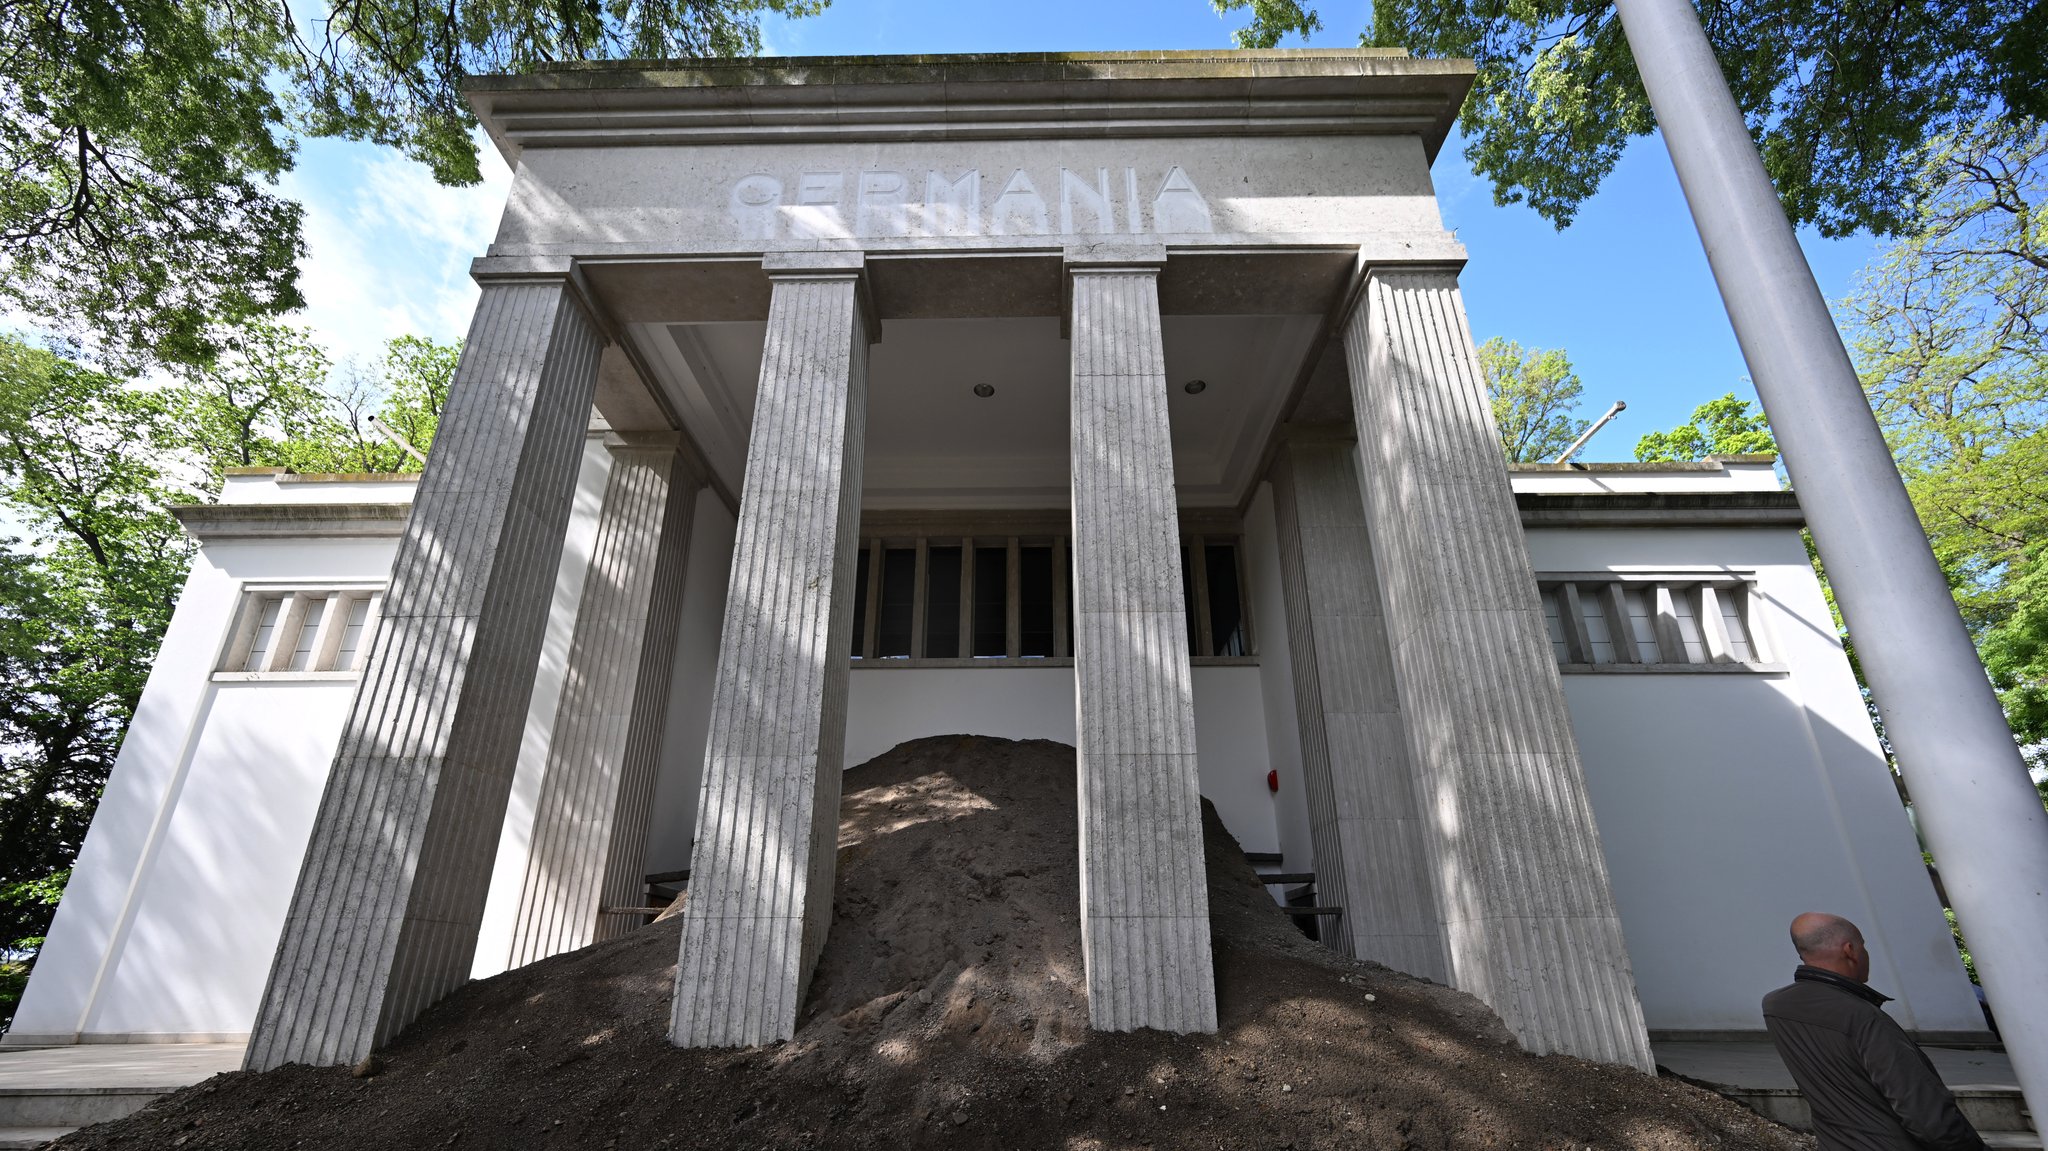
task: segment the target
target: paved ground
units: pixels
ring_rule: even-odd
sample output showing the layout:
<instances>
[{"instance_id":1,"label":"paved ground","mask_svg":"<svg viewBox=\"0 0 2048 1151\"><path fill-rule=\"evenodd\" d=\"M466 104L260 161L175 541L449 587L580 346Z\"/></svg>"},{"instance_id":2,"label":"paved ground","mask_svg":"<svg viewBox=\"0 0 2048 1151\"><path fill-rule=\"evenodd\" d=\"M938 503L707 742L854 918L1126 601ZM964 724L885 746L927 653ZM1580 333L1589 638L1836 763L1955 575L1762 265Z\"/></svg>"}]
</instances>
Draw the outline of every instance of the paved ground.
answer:
<instances>
[{"instance_id":1,"label":"paved ground","mask_svg":"<svg viewBox=\"0 0 2048 1151\"><path fill-rule=\"evenodd\" d=\"M60 1088L160 1089L166 1091L197 1083L217 1073L241 1068L243 1043L167 1044L82 1044L62 1047L15 1049L0 1047L0 1091Z\"/></svg>"}]
</instances>

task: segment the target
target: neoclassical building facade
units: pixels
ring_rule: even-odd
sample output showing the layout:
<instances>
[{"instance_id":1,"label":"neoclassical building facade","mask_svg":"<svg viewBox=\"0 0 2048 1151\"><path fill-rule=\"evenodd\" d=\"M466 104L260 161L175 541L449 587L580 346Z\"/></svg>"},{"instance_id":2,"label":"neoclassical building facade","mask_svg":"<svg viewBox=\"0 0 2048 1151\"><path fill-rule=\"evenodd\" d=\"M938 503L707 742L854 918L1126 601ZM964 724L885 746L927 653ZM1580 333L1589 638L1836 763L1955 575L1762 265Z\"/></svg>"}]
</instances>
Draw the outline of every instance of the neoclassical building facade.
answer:
<instances>
[{"instance_id":1,"label":"neoclassical building facade","mask_svg":"<svg viewBox=\"0 0 2048 1151\"><path fill-rule=\"evenodd\" d=\"M1478 995L1529 1048L1652 1069L1651 1033L1756 1031L1755 998L1789 966L1782 923L1812 905L1864 921L1910 1027L1935 1034L1983 1026L1798 538L1799 508L1764 460L1513 469L1504 464L1457 283L1467 252L1443 226L1429 171L1471 81L1470 65L1373 50L617 63L477 81L470 98L516 176L496 240L472 268L482 294L428 465L418 479L236 475L222 503L183 512L203 552L10 1041L247 1035L249 1067L357 1061L463 982L636 928L650 877L689 870L670 1036L678 1045L752 1045L790 1036L830 920L841 770L910 737L954 733L1063 739L1079 751L1082 934L1091 1020L1100 1028L1215 1029L1199 802L1208 797L1247 850L1314 879L1326 944Z\"/></svg>"}]
</instances>

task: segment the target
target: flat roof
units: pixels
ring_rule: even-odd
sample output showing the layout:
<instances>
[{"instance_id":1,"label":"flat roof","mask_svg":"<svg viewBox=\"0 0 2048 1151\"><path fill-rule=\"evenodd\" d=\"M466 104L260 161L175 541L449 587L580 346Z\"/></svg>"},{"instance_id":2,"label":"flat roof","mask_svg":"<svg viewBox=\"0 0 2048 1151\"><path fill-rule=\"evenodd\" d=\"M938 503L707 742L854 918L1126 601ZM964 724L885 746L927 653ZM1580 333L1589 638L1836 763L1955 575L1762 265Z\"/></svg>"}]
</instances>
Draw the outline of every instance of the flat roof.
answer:
<instances>
[{"instance_id":1,"label":"flat roof","mask_svg":"<svg viewBox=\"0 0 2048 1151\"><path fill-rule=\"evenodd\" d=\"M799 57L566 63L522 74L471 77L463 90L508 162L529 146L750 143L776 141L1271 135L1417 135L1433 161L1476 75L1469 59L1417 60L1400 49L1360 48Z\"/></svg>"}]
</instances>

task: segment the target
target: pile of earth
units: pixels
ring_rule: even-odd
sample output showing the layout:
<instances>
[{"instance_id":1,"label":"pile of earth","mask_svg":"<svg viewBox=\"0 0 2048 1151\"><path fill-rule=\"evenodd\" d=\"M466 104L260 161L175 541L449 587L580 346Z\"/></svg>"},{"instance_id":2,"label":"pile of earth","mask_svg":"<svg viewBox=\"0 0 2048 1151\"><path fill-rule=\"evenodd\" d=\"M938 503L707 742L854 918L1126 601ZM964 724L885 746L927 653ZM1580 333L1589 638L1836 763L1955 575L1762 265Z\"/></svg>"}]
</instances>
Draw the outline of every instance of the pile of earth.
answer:
<instances>
[{"instance_id":1,"label":"pile of earth","mask_svg":"<svg viewBox=\"0 0 2048 1151\"><path fill-rule=\"evenodd\" d=\"M1204 807L1220 1028L1213 1036L1088 1031L1078 927L1074 752L1061 744L947 736L908 743L846 774L834 924L794 1040L758 1050L675 1050L664 1041L679 919L468 986L427 1013L381 1055L378 1074L302 1066L217 1076L120 1121L73 1132L61 1148L801 1148L805 1147L1110 1148L1811 1148L1812 1142L1737 1105L1673 1079L1518 1049L1489 1010L1470 996L1333 954L1295 931L1244 863L1240 847Z\"/></svg>"}]
</instances>

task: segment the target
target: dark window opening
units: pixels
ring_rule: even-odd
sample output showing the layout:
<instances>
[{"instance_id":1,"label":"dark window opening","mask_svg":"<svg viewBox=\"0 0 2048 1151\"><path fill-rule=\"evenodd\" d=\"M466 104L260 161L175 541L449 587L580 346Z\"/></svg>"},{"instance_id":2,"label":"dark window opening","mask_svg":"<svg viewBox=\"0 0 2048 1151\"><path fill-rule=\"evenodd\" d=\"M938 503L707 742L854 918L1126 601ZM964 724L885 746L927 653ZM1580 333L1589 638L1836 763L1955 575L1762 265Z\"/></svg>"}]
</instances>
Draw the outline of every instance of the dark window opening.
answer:
<instances>
[{"instance_id":1,"label":"dark window opening","mask_svg":"<svg viewBox=\"0 0 2048 1151\"><path fill-rule=\"evenodd\" d=\"M1007 547L978 547L974 549L972 655L976 657L1001 657L1007 655L1007 614L1008 576Z\"/></svg>"},{"instance_id":2,"label":"dark window opening","mask_svg":"<svg viewBox=\"0 0 2048 1151\"><path fill-rule=\"evenodd\" d=\"M1052 549L1048 547L1025 547L1020 549L1020 626L1021 638L1020 655L1027 657L1049 657L1054 655L1054 611Z\"/></svg>"},{"instance_id":3,"label":"dark window opening","mask_svg":"<svg viewBox=\"0 0 2048 1151\"><path fill-rule=\"evenodd\" d=\"M885 550L878 624L877 656L884 658L905 658L911 655L911 639L915 597L916 551L908 548Z\"/></svg>"},{"instance_id":4,"label":"dark window opening","mask_svg":"<svg viewBox=\"0 0 2048 1151\"><path fill-rule=\"evenodd\" d=\"M1210 631L1213 656L1242 656L1246 654L1235 547L1228 545L1208 544L1205 548Z\"/></svg>"},{"instance_id":5,"label":"dark window opening","mask_svg":"<svg viewBox=\"0 0 2048 1151\"><path fill-rule=\"evenodd\" d=\"M863 655L864 649L870 559L868 550L863 543L858 552L853 592L854 597L851 648L853 658L859 658Z\"/></svg>"},{"instance_id":6,"label":"dark window opening","mask_svg":"<svg viewBox=\"0 0 2048 1151\"><path fill-rule=\"evenodd\" d=\"M928 658L956 658L961 654L960 637L962 548L954 547L929 547L927 554L927 601L924 656Z\"/></svg>"}]
</instances>

